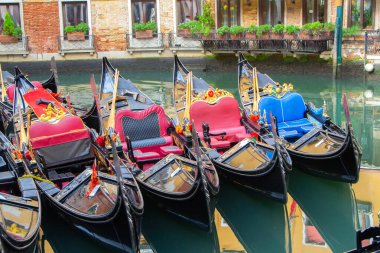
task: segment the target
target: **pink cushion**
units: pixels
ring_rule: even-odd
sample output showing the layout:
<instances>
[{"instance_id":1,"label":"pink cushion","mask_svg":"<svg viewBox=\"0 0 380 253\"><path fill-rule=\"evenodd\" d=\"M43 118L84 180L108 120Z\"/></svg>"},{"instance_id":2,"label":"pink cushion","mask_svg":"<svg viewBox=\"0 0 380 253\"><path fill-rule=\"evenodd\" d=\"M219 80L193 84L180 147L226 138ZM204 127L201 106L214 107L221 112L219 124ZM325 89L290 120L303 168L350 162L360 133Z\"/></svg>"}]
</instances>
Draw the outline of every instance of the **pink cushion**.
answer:
<instances>
[{"instance_id":1,"label":"pink cushion","mask_svg":"<svg viewBox=\"0 0 380 253\"><path fill-rule=\"evenodd\" d=\"M178 154L178 155L183 153L183 150L176 146L163 146L165 147L160 147L161 153L162 154L166 156L166 155L171 154Z\"/></svg>"},{"instance_id":2,"label":"pink cushion","mask_svg":"<svg viewBox=\"0 0 380 253\"><path fill-rule=\"evenodd\" d=\"M219 149L229 148L231 144L229 141L225 140L224 141L215 139L216 138L210 138L211 140L211 145L210 145L212 148Z\"/></svg>"},{"instance_id":3,"label":"pink cushion","mask_svg":"<svg viewBox=\"0 0 380 253\"><path fill-rule=\"evenodd\" d=\"M29 129L29 137L32 144L33 148L38 148L60 144L74 141L82 139L89 138L89 132L84 126L83 122L80 117L76 116L69 116L62 119L56 123L41 122L39 121L32 124Z\"/></svg>"},{"instance_id":4,"label":"pink cushion","mask_svg":"<svg viewBox=\"0 0 380 253\"><path fill-rule=\"evenodd\" d=\"M154 152L141 152L141 150L135 150L134 152L134 156L136 160L136 161L140 162L143 161L147 161L155 159L160 159L160 155L158 153Z\"/></svg>"},{"instance_id":5,"label":"pink cushion","mask_svg":"<svg viewBox=\"0 0 380 253\"><path fill-rule=\"evenodd\" d=\"M10 84L12 85L9 85L6 91L7 95L8 98L10 102L13 102L14 96L15 85L14 84ZM32 81L31 83L38 89L39 88L43 88L42 84L40 82L36 81Z\"/></svg>"},{"instance_id":6,"label":"pink cushion","mask_svg":"<svg viewBox=\"0 0 380 253\"><path fill-rule=\"evenodd\" d=\"M119 135L122 141L124 141L125 137L123 130L122 121L123 116L135 119L143 119L152 113L156 113L158 116L160 135L161 136L167 136L167 130L169 126L169 123L167 119L164 111L162 107L158 105L154 105L144 110L139 111L123 110L118 110L116 114L115 123L115 131L120 134Z\"/></svg>"}]
</instances>

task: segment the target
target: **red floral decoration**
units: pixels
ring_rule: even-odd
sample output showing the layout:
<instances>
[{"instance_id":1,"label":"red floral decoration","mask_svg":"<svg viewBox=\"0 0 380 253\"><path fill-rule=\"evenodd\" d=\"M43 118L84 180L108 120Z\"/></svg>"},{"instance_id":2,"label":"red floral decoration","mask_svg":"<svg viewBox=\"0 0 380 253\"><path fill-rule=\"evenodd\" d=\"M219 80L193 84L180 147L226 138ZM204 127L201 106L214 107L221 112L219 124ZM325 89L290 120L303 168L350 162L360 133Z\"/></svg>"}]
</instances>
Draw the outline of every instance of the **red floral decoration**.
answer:
<instances>
[{"instance_id":1,"label":"red floral decoration","mask_svg":"<svg viewBox=\"0 0 380 253\"><path fill-rule=\"evenodd\" d=\"M252 132L251 135L251 137L257 139L258 137L258 133L256 132Z\"/></svg>"},{"instance_id":2,"label":"red floral decoration","mask_svg":"<svg viewBox=\"0 0 380 253\"><path fill-rule=\"evenodd\" d=\"M28 149L25 153L25 157L30 161L32 160L32 158L29 150Z\"/></svg>"},{"instance_id":3,"label":"red floral decoration","mask_svg":"<svg viewBox=\"0 0 380 253\"><path fill-rule=\"evenodd\" d=\"M182 126L178 125L176 125L175 129L176 133L181 134L183 133L183 129Z\"/></svg>"},{"instance_id":4,"label":"red floral decoration","mask_svg":"<svg viewBox=\"0 0 380 253\"><path fill-rule=\"evenodd\" d=\"M102 147L105 147L105 136L98 136L96 142L97 140L98 145Z\"/></svg>"},{"instance_id":5,"label":"red floral decoration","mask_svg":"<svg viewBox=\"0 0 380 253\"><path fill-rule=\"evenodd\" d=\"M192 124L189 124L188 127L189 131L192 131Z\"/></svg>"},{"instance_id":6,"label":"red floral decoration","mask_svg":"<svg viewBox=\"0 0 380 253\"><path fill-rule=\"evenodd\" d=\"M207 94L209 97L213 97L214 95L214 91L213 90L209 90L207 93Z\"/></svg>"},{"instance_id":7,"label":"red floral decoration","mask_svg":"<svg viewBox=\"0 0 380 253\"><path fill-rule=\"evenodd\" d=\"M252 114L249 116L250 118L253 122L257 122L259 120L260 116L257 114Z\"/></svg>"}]
</instances>

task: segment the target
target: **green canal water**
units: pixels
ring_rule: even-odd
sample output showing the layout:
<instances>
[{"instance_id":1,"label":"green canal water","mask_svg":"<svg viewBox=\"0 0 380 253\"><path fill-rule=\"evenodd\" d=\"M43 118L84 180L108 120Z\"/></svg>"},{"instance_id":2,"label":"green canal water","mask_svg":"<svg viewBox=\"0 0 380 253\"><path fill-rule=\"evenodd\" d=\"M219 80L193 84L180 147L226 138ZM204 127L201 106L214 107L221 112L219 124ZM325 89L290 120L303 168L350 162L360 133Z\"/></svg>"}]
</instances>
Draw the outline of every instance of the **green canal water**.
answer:
<instances>
[{"instance_id":1,"label":"green canal water","mask_svg":"<svg viewBox=\"0 0 380 253\"><path fill-rule=\"evenodd\" d=\"M289 200L287 206L251 194L222 181L217 207L213 232L207 233L177 219L153 206L146 205L143 221L141 247L143 252L157 252L161 253L188 252L210 253L215 252L271 252L276 253L287 252L343 252L355 247L355 230L379 224L378 214L380 210L380 169L380 156L378 152L380 145L380 81L365 82L362 78L354 79L348 78L336 81L328 75L297 74L277 74L273 71L268 73L275 81L293 83L296 90L302 94L306 101L311 101L317 106L321 106L326 101L329 116L340 125L345 125L345 120L342 103L342 95L347 94L356 137L361 143L363 150L362 169L359 182L353 185L335 182L311 176L294 169L289 175ZM86 238L49 212L45 212L42 226L43 234L40 241L42 252L113 252ZM121 73L132 80L145 93L157 103L162 105L170 116L174 116L172 93L172 75L170 71L137 72L129 73L122 68ZM92 102L89 80L89 73L60 73L60 85L71 97L72 102L84 106L89 106ZM195 68L194 73L217 87L227 89L237 97L237 80L236 69L222 72L204 72L199 68ZM101 81L99 70L94 70L97 82Z\"/></svg>"}]
</instances>

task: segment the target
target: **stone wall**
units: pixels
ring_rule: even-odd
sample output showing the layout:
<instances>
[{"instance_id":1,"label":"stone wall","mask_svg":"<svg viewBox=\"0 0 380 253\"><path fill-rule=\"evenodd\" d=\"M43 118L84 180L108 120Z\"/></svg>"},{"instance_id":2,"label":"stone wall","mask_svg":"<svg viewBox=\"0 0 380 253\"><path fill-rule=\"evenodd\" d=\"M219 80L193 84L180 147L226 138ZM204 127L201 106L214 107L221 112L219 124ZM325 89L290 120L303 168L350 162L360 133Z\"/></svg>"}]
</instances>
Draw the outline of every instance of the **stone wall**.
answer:
<instances>
[{"instance_id":1,"label":"stone wall","mask_svg":"<svg viewBox=\"0 0 380 253\"><path fill-rule=\"evenodd\" d=\"M258 25L258 17L257 13L258 9L258 0L242 0L242 26L249 27L247 26L254 25Z\"/></svg>"},{"instance_id":2,"label":"stone wall","mask_svg":"<svg viewBox=\"0 0 380 253\"><path fill-rule=\"evenodd\" d=\"M173 0L156 0L159 1L159 5L160 25L160 32L164 33L173 32L174 30L174 26L173 11L176 6L173 6Z\"/></svg>"},{"instance_id":3,"label":"stone wall","mask_svg":"<svg viewBox=\"0 0 380 253\"><path fill-rule=\"evenodd\" d=\"M91 0L91 7L92 31L95 36L95 45L97 51L121 51L126 49L126 35L128 31L128 1L112 0Z\"/></svg>"},{"instance_id":4,"label":"stone wall","mask_svg":"<svg viewBox=\"0 0 380 253\"><path fill-rule=\"evenodd\" d=\"M286 25L290 24L301 25L302 23L302 2L300 1L295 1L295 3L292 3L292 0L286 0L285 3L285 13L286 11L285 17L286 15L285 23Z\"/></svg>"},{"instance_id":5,"label":"stone wall","mask_svg":"<svg viewBox=\"0 0 380 253\"><path fill-rule=\"evenodd\" d=\"M60 33L59 26L59 13L58 4L57 0L52 1L42 0L25 0L23 5L24 17L24 28L25 32L28 37L29 41L29 50L34 53L50 53L58 51L58 37Z\"/></svg>"}]
</instances>

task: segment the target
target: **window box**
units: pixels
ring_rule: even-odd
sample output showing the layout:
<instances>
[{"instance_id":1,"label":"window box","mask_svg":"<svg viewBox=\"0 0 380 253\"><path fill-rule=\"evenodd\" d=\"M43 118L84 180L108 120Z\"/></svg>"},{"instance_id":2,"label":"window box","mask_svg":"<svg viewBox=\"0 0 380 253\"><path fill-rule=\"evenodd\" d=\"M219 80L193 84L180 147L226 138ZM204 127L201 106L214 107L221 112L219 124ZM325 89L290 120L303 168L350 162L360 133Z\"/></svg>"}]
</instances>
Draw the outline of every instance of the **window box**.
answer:
<instances>
[{"instance_id":1,"label":"window box","mask_svg":"<svg viewBox=\"0 0 380 253\"><path fill-rule=\"evenodd\" d=\"M299 38L304 40L313 39L314 36L313 35L308 33L304 31L301 31L299 35Z\"/></svg>"},{"instance_id":2,"label":"window box","mask_svg":"<svg viewBox=\"0 0 380 253\"><path fill-rule=\"evenodd\" d=\"M17 43L18 42L18 38L10 35L6 35L2 34L0 36L0 43L7 44L13 43Z\"/></svg>"},{"instance_id":3,"label":"window box","mask_svg":"<svg viewBox=\"0 0 380 253\"><path fill-rule=\"evenodd\" d=\"M191 30L187 28L185 29L180 30L178 35L181 37L186 38L191 38L192 36Z\"/></svg>"},{"instance_id":4,"label":"window box","mask_svg":"<svg viewBox=\"0 0 380 253\"><path fill-rule=\"evenodd\" d=\"M135 38L138 39L148 39L153 38L153 30L140 30L135 32Z\"/></svg>"},{"instance_id":5,"label":"window box","mask_svg":"<svg viewBox=\"0 0 380 253\"><path fill-rule=\"evenodd\" d=\"M256 39L257 37L256 33L246 33L245 36L246 39Z\"/></svg>"},{"instance_id":6,"label":"window box","mask_svg":"<svg viewBox=\"0 0 380 253\"><path fill-rule=\"evenodd\" d=\"M284 35L284 39L287 40L293 40L297 39L297 34L291 34L285 33Z\"/></svg>"},{"instance_id":7,"label":"window box","mask_svg":"<svg viewBox=\"0 0 380 253\"><path fill-rule=\"evenodd\" d=\"M230 39L233 40L241 40L242 38L242 34L237 34L237 35L230 33Z\"/></svg>"},{"instance_id":8,"label":"window box","mask_svg":"<svg viewBox=\"0 0 380 253\"><path fill-rule=\"evenodd\" d=\"M272 32L270 36L272 38L270 39L280 40L284 38L284 34L282 33L274 33Z\"/></svg>"},{"instance_id":9,"label":"window box","mask_svg":"<svg viewBox=\"0 0 380 253\"><path fill-rule=\"evenodd\" d=\"M222 35L218 34L215 34L215 39L218 40L226 40L227 38L227 34Z\"/></svg>"},{"instance_id":10,"label":"window box","mask_svg":"<svg viewBox=\"0 0 380 253\"><path fill-rule=\"evenodd\" d=\"M69 32L71 33L67 33L67 40L70 41L84 41L85 39L85 33L83 32Z\"/></svg>"},{"instance_id":11,"label":"window box","mask_svg":"<svg viewBox=\"0 0 380 253\"><path fill-rule=\"evenodd\" d=\"M259 39L266 40L270 39L270 33L262 33L259 37L261 38Z\"/></svg>"}]
</instances>

